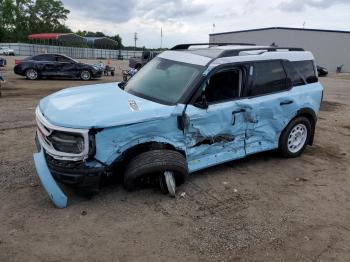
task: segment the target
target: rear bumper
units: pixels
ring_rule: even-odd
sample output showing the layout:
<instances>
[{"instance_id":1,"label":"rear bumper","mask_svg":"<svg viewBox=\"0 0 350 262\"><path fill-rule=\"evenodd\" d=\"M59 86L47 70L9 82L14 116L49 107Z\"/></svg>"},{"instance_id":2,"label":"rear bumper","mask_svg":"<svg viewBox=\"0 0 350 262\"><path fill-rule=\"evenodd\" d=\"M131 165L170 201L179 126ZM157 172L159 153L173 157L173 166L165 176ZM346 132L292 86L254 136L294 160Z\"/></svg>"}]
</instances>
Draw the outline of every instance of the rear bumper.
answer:
<instances>
[{"instance_id":1,"label":"rear bumper","mask_svg":"<svg viewBox=\"0 0 350 262\"><path fill-rule=\"evenodd\" d=\"M24 71L17 66L15 66L14 69L14 73L18 75L24 76Z\"/></svg>"}]
</instances>

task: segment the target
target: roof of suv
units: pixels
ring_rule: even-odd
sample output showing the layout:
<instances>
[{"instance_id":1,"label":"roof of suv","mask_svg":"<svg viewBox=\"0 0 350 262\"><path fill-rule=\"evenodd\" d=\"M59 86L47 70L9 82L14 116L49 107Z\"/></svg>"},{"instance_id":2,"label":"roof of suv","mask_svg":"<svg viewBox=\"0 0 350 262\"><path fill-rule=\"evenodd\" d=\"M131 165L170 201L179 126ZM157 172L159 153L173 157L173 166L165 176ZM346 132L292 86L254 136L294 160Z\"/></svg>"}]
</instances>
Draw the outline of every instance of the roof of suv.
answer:
<instances>
[{"instance_id":1,"label":"roof of suv","mask_svg":"<svg viewBox=\"0 0 350 262\"><path fill-rule=\"evenodd\" d=\"M185 58L185 56L189 56L186 60L192 61L192 63L204 65L210 62L214 64L220 64L234 62L261 60L283 59L291 61L313 60L314 58L310 52L305 51L301 48L289 47L265 46L258 46L251 44L227 44L223 43L221 44L186 44L178 45L172 48L171 51L166 51L163 56L167 56L176 60L180 59L180 57ZM174 57L179 56L179 59Z\"/></svg>"}]
</instances>

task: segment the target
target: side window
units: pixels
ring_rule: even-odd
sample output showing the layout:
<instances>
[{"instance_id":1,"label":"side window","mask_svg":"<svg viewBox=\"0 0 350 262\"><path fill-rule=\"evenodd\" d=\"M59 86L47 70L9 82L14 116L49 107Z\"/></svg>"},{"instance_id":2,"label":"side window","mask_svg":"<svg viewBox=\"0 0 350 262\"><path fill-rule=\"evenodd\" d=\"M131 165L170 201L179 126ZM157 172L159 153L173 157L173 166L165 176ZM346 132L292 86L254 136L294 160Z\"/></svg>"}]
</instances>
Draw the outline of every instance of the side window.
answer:
<instances>
[{"instance_id":1,"label":"side window","mask_svg":"<svg viewBox=\"0 0 350 262\"><path fill-rule=\"evenodd\" d=\"M303 75L295 69L294 62L290 62L288 61L286 62L285 63L285 67L289 78L292 85L293 86L298 86L303 85L305 84Z\"/></svg>"},{"instance_id":2,"label":"side window","mask_svg":"<svg viewBox=\"0 0 350 262\"><path fill-rule=\"evenodd\" d=\"M32 60L39 61L54 61L54 57L51 55L40 55L32 57Z\"/></svg>"},{"instance_id":3,"label":"side window","mask_svg":"<svg viewBox=\"0 0 350 262\"><path fill-rule=\"evenodd\" d=\"M313 83L318 82L318 79L315 72L315 69L313 61L297 61L293 62L286 62L286 69L291 80L293 84L293 86L296 86L305 84L305 82L309 84Z\"/></svg>"},{"instance_id":4,"label":"side window","mask_svg":"<svg viewBox=\"0 0 350 262\"><path fill-rule=\"evenodd\" d=\"M282 91L287 89L287 77L281 62L279 61L267 61L263 62L259 62L254 64L253 80L253 84L248 95L250 96L254 96L272 93Z\"/></svg>"},{"instance_id":5,"label":"side window","mask_svg":"<svg viewBox=\"0 0 350 262\"><path fill-rule=\"evenodd\" d=\"M214 103L226 101L235 99L240 96L242 77L242 71L238 69L231 69L227 70L221 71L215 74L207 80L205 90L205 96L208 103Z\"/></svg>"},{"instance_id":6,"label":"side window","mask_svg":"<svg viewBox=\"0 0 350 262\"><path fill-rule=\"evenodd\" d=\"M62 56L57 56L56 59L57 62L71 63L73 61L68 58L63 56Z\"/></svg>"}]
</instances>

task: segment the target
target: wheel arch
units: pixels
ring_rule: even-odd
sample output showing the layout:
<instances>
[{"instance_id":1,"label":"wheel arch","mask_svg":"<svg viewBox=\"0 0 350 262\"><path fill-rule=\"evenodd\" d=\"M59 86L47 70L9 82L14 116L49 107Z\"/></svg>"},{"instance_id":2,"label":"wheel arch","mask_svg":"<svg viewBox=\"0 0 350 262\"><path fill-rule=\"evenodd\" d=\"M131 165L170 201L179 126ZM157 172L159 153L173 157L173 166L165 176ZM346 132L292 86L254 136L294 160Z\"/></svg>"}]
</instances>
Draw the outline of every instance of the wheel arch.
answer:
<instances>
[{"instance_id":1,"label":"wheel arch","mask_svg":"<svg viewBox=\"0 0 350 262\"><path fill-rule=\"evenodd\" d=\"M114 160L112 164L113 167L123 171L132 158L140 154L148 151L155 150L163 149L172 150L181 153L186 159L186 152L182 149L177 148L177 147L170 143L165 141L149 141L147 142L141 143L134 145L130 146L130 147L123 151L123 153Z\"/></svg>"},{"instance_id":2,"label":"wheel arch","mask_svg":"<svg viewBox=\"0 0 350 262\"><path fill-rule=\"evenodd\" d=\"M289 124L291 122L296 118L299 117L305 117L310 121L311 127L311 131L310 138L308 143L309 145L313 145L314 139L315 129L317 121L317 115L315 111L311 108L306 107L298 110L296 114L288 123L281 133L279 140L279 144L280 144L280 140L282 136L282 134Z\"/></svg>"}]
</instances>

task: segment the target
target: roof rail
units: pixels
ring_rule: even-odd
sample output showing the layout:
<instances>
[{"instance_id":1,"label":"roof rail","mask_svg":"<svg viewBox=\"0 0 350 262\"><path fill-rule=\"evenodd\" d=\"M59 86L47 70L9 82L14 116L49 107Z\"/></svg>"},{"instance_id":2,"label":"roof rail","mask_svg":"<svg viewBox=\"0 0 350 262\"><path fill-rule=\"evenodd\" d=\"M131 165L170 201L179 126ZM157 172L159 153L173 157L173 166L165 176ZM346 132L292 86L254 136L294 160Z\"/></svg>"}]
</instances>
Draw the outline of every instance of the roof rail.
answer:
<instances>
[{"instance_id":1,"label":"roof rail","mask_svg":"<svg viewBox=\"0 0 350 262\"><path fill-rule=\"evenodd\" d=\"M245 51L249 52L250 51L260 51L258 50L264 51L261 53L270 52L276 52L280 50L293 51L306 51L302 48L288 47L274 47L270 46L272 47L261 47L245 49L244 48L231 50L226 50L218 57L226 57L235 56L239 56L240 53Z\"/></svg>"},{"instance_id":2,"label":"roof rail","mask_svg":"<svg viewBox=\"0 0 350 262\"><path fill-rule=\"evenodd\" d=\"M248 43L194 43L192 44L180 44L175 46L170 50L184 50L188 49L192 46L200 46L202 45L217 46L236 45L249 46L256 46L256 44Z\"/></svg>"}]
</instances>

